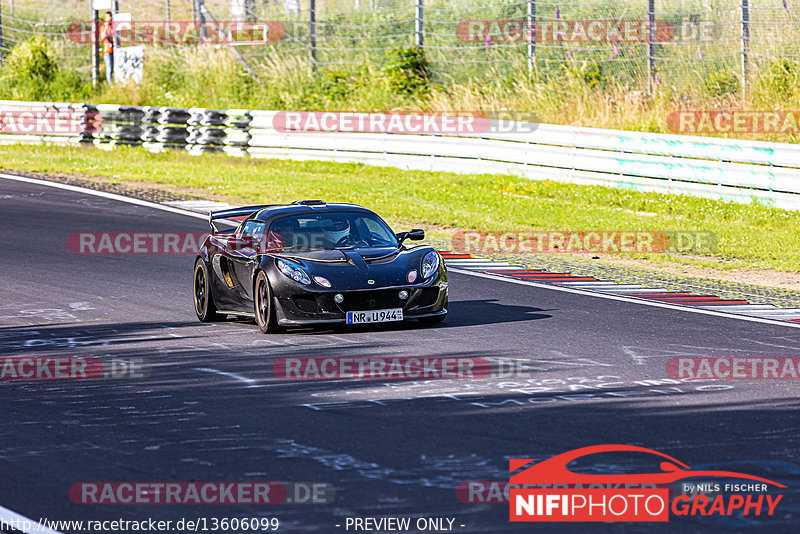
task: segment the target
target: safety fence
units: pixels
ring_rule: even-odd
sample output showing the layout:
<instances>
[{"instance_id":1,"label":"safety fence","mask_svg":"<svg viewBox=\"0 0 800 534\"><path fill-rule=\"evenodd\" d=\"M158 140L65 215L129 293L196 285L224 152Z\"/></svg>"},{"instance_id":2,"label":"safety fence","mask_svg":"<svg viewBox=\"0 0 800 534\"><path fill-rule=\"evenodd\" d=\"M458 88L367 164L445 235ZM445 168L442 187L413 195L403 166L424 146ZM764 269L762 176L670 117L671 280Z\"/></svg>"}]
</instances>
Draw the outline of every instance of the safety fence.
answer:
<instances>
[{"instance_id":1,"label":"safety fence","mask_svg":"<svg viewBox=\"0 0 800 534\"><path fill-rule=\"evenodd\" d=\"M310 131L292 126L284 111L151 107L7 101L0 101L0 143L81 143L108 150L123 146L139 146L150 151L183 150L196 156L212 151L239 157L356 162L414 170L506 174L532 179L614 187L632 190L691 195L744 203L756 202L783 209L800 209L800 149L797 145L721 138L646 133L518 122L504 122L501 129L497 120L484 121L482 131L439 134L336 131Z\"/></svg>"},{"instance_id":2,"label":"safety fence","mask_svg":"<svg viewBox=\"0 0 800 534\"><path fill-rule=\"evenodd\" d=\"M746 84L750 70L792 68L800 38L800 13L796 0L603 0L599 2L554 0L351 0L114 0L113 9L130 15L141 31L124 31L138 45L156 46L157 29L169 28L173 38L157 40L160 46L196 46L201 26L210 21L268 22L273 35L261 40L235 43L241 57L255 66L266 58L289 58L297 63L318 65L324 69L359 68L366 60L380 65L392 47L422 46L434 65L435 76L460 80L523 76L530 68L545 76L565 70L576 72L598 84L618 84L636 89L653 84L684 91L705 83L711 91L732 92ZM76 24L91 20L90 2L71 0L0 0L0 56L35 35L45 37L58 52L61 66L89 73L91 55L89 42L78 38L86 32L75 32ZM183 34L188 24L194 28L191 39ZM131 43L123 37L122 47Z\"/></svg>"}]
</instances>

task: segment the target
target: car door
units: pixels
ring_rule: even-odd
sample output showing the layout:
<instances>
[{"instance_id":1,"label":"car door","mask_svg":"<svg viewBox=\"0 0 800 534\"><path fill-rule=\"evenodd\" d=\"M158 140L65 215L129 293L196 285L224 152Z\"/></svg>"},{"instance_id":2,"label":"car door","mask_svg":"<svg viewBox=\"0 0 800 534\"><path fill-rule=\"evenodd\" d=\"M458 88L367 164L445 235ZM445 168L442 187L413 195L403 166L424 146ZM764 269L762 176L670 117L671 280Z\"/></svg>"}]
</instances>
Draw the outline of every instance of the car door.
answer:
<instances>
[{"instance_id":1,"label":"car door","mask_svg":"<svg viewBox=\"0 0 800 534\"><path fill-rule=\"evenodd\" d=\"M247 274L247 267L255 258L255 251L252 247L252 243L249 237L258 231L258 225L264 225L254 220L245 220L233 233L219 236L215 251L211 258L212 267L215 273L215 299L221 311L253 313L251 291L252 279Z\"/></svg>"},{"instance_id":2,"label":"car door","mask_svg":"<svg viewBox=\"0 0 800 534\"><path fill-rule=\"evenodd\" d=\"M254 220L245 222L234 236L229 249L231 253L229 259L229 265L231 269L231 274L237 284L234 289L239 297L241 306L247 311L253 311L253 279L261 241L264 235L265 223Z\"/></svg>"}]
</instances>

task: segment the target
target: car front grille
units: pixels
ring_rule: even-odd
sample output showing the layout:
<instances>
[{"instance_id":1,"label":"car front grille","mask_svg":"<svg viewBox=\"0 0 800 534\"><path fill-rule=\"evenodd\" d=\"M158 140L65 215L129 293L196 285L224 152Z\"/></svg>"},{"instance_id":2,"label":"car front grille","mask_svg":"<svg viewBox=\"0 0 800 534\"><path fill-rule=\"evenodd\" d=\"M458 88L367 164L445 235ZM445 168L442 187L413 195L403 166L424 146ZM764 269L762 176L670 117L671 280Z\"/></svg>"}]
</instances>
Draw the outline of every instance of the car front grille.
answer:
<instances>
[{"instance_id":1,"label":"car front grille","mask_svg":"<svg viewBox=\"0 0 800 534\"><path fill-rule=\"evenodd\" d=\"M415 300L413 305L420 308L425 307L433 306L437 301L439 297L440 290L438 286L433 286L431 287L423 288L420 293L417 299Z\"/></svg>"},{"instance_id":2,"label":"car front grille","mask_svg":"<svg viewBox=\"0 0 800 534\"><path fill-rule=\"evenodd\" d=\"M347 292L343 292L344 300L339 306L343 311L358 311L378 309L401 308L406 304L407 300L401 300L398 295L399 289L393 289L391 290L359 291Z\"/></svg>"},{"instance_id":3,"label":"car front grille","mask_svg":"<svg viewBox=\"0 0 800 534\"><path fill-rule=\"evenodd\" d=\"M322 310L316 299L310 296L295 296L294 299L295 306L301 311L307 313L320 313Z\"/></svg>"}]
</instances>

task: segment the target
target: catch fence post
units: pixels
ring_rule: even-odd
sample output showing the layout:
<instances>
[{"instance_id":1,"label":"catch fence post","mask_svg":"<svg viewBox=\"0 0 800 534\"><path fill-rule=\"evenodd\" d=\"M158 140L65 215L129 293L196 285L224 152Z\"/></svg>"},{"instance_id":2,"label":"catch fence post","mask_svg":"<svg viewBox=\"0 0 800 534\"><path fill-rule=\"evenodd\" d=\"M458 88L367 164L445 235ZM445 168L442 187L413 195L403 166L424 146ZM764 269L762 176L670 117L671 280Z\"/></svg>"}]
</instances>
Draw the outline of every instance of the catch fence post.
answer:
<instances>
[{"instance_id":1,"label":"catch fence post","mask_svg":"<svg viewBox=\"0 0 800 534\"><path fill-rule=\"evenodd\" d=\"M3 52L3 48L4 42L3 44L2 23L2 4L0 4L0 63L2 63L4 55ZM12 4L12 17L13 15L13 2Z\"/></svg>"},{"instance_id":2,"label":"catch fence post","mask_svg":"<svg viewBox=\"0 0 800 534\"><path fill-rule=\"evenodd\" d=\"M527 41L527 52L528 70L529 76L533 74L534 67L536 40L536 0L529 0L527 7L527 33L528 37Z\"/></svg>"},{"instance_id":3,"label":"catch fence post","mask_svg":"<svg viewBox=\"0 0 800 534\"><path fill-rule=\"evenodd\" d=\"M94 9L94 6L91 6L92 16L92 51L91 55L92 65L92 84L93 88L97 88L99 77L99 64L100 60L99 55L98 39L99 35L99 24L98 11Z\"/></svg>"},{"instance_id":4,"label":"catch fence post","mask_svg":"<svg viewBox=\"0 0 800 534\"><path fill-rule=\"evenodd\" d=\"M316 70L317 63L316 52L316 0L309 0L309 60L312 70Z\"/></svg>"},{"instance_id":5,"label":"catch fence post","mask_svg":"<svg viewBox=\"0 0 800 534\"><path fill-rule=\"evenodd\" d=\"M647 23L647 90L648 94L652 94L654 90L655 68L655 0L648 0Z\"/></svg>"},{"instance_id":6,"label":"catch fence post","mask_svg":"<svg viewBox=\"0 0 800 534\"><path fill-rule=\"evenodd\" d=\"M746 93L749 70L750 27L749 26L749 0L741 0L740 20L741 34L741 83L742 95L743 101L746 97Z\"/></svg>"},{"instance_id":7,"label":"catch fence post","mask_svg":"<svg viewBox=\"0 0 800 534\"><path fill-rule=\"evenodd\" d=\"M415 0L415 46L420 49L423 49L424 45L424 17L423 0Z\"/></svg>"}]
</instances>

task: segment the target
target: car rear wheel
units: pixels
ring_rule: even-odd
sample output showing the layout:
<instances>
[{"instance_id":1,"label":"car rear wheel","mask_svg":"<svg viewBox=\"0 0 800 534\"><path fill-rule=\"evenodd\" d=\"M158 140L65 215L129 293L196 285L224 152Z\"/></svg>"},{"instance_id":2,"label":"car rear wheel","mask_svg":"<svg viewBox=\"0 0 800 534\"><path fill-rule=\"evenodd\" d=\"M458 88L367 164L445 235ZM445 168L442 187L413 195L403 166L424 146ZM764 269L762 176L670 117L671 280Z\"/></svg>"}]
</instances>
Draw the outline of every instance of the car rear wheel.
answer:
<instances>
[{"instance_id":1,"label":"car rear wheel","mask_svg":"<svg viewBox=\"0 0 800 534\"><path fill-rule=\"evenodd\" d=\"M202 322L211 322L219 319L219 315L214 304L211 292L211 283L208 268L202 258L198 258L195 264L193 286L194 306L198 319Z\"/></svg>"},{"instance_id":2,"label":"car rear wheel","mask_svg":"<svg viewBox=\"0 0 800 534\"><path fill-rule=\"evenodd\" d=\"M267 277L264 271L259 271L254 286L254 309L256 321L262 333L264 334L277 332L278 328L277 322L273 305L271 291Z\"/></svg>"}]
</instances>

